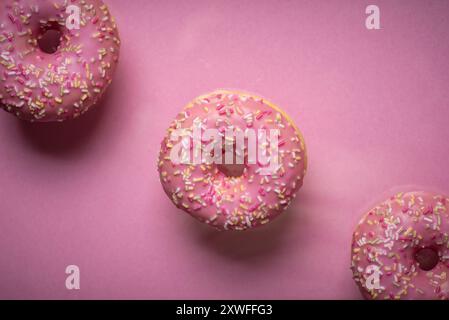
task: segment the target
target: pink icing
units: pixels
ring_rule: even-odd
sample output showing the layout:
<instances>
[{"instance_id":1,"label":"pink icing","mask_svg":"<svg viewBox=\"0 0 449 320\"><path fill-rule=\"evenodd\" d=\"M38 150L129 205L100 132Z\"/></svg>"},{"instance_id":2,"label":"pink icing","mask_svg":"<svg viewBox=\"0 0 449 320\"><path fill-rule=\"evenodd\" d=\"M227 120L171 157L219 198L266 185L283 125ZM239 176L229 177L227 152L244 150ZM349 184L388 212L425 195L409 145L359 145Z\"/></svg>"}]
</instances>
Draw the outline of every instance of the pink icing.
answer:
<instances>
[{"instance_id":1,"label":"pink icing","mask_svg":"<svg viewBox=\"0 0 449 320\"><path fill-rule=\"evenodd\" d=\"M0 5L0 104L2 108L22 119L41 122L60 121L77 117L83 114L100 99L110 83L118 61L120 48L120 41L116 25L106 5L100 0L3 0ZM38 38L42 36L43 30L56 29L61 32L61 43L54 55L46 53L39 48ZM67 30L66 25L67 15L66 10L67 5L77 5L80 9L80 30Z\"/></svg>"},{"instance_id":2,"label":"pink icing","mask_svg":"<svg viewBox=\"0 0 449 320\"><path fill-rule=\"evenodd\" d=\"M448 278L449 260L449 214L448 210L449 198L439 195L423 192L410 192L408 193L399 193L371 210L362 218L353 235L351 268L356 282L365 298L370 299L449 299L449 282ZM374 266L380 270L378 287L374 288L368 283L371 272L367 272L368 266ZM433 253L436 260L431 265L428 261L420 260L419 256L429 257Z\"/></svg>"},{"instance_id":3,"label":"pink icing","mask_svg":"<svg viewBox=\"0 0 449 320\"><path fill-rule=\"evenodd\" d=\"M265 224L272 220L288 207L302 185L307 165L306 149L300 132L282 111L264 99L252 95L221 90L195 99L176 118L171 125L162 143L158 166L162 185L166 193L175 205L199 220L221 230L243 230ZM215 128L222 132L229 128L243 131L247 128L258 129L280 129L279 144L279 166L273 175L261 175L261 165L245 163L243 174L237 176L226 174L226 171L234 171L233 165L225 165L222 171L217 164L191 164L173 163L169 155L173 147L170 137L173 130L182 128L192 132L194 123L200 122L203 129ZM201 149L207 144L202 142Z\"/></svg>"}]
</instances>

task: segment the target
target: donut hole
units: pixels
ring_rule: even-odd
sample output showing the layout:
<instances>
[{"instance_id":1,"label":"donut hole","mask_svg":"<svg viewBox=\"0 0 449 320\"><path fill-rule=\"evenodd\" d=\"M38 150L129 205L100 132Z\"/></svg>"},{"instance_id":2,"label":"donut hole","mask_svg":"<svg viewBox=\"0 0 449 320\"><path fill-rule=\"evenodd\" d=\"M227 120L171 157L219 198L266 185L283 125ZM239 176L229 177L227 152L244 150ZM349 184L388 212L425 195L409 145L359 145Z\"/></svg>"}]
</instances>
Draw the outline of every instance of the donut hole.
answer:
<instances>
[{"instance_id":1,"label":"donut hole","mask_svg":"<svg viewBox=\"0 0 449 320\"><path fill-rule=\"evenodd\" d=\"M57 52L60 45L61 45L62 39L62 32L57 28L51 28L43 31L38 38L38 45L41 51L42 51L48 54L53 54Z\"/></svg>"},{"instance_id":2,"label":"donut hole","mask_svg":"<svg viewBox=\"0 0 449 320\"><path fill-rule=\"evenodd\" d=\"M222 155L222 163L217 165L217 169L223 174L228 177L241 177L244 173L245 167L246 169L247 158L244 150L242 155L237 155L237 148L235 140L227 143L229 145L223 140L221 145ZM227 161L231 160L226 158L226 150L228 150L232 156L232 161L228 162ZM243 164L239 163L238 158L242 157L244 158L239 162L243 162Z\"/></svg>"},{"instance_id":3,"label":"donut hole","mask_svg":"<svg viewBox=\"0 0 449 320\"><path fill-rule=\"evenodd\" d=\"M439 256L437 251L433 248L425 247L427 248L422 248L416 251L415 256L414 255L415 260L418 264L419 268L425 271L429 271L436 267L436 266L439 262Z\"/></svg>"},{"instance_id":4,"label":"donut hole","mask_svg":"<svg viewBox=\"0 0 449 320\"><path fill-rule=\"evenodd\" d=\"M226 176L229 177L239 177L243 175L244 174L245 166L246 168L245 164L218 164L217 166L218 170Z\"/></svg>"}]
</instances>

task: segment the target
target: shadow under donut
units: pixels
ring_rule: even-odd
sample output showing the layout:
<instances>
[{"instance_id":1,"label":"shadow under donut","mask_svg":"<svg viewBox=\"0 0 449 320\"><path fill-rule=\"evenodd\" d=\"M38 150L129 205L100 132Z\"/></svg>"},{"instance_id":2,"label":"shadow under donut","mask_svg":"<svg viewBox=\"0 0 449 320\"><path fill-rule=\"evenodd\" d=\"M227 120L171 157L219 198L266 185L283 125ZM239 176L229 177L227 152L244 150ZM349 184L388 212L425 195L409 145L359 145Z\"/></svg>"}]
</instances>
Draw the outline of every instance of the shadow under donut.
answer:
<instances>
[{"instance_id":1,"label":"shadow under donut","mask_svg":"<svg viewBox=\"0 0 449 320\"><path fill-rule=\"evenodd\" d=\"M74 153L86 147L86 144L98 128L101 121L105 114L110 111L108 107L113 100L114 90L115 86L113 82L99 102L95 105L88 112L76 119L70 120L63 122L39 123L33 123L25 121L18 121L19 130L24 136L26 142L39 151L52 155L61 155L70 153Z\"/></svg>"},{"instance_id":2,"label":"shadow under donut","mask_svg":"<svg viewBox=\"0 0 449 320\"><path fill-rule=\"evenodd\" d=\"M307 195L304 194L299 195L291 206L277 218L268 224L254 229L243 231L218 231L193 219L189 226L199 245L220 255L226 258L239 262L251 264L265 262L271 260L280 250L288 239L288 233L294 230L294 226L303 223L305 206L301 203Z\"/></svg>"}]
</instances>

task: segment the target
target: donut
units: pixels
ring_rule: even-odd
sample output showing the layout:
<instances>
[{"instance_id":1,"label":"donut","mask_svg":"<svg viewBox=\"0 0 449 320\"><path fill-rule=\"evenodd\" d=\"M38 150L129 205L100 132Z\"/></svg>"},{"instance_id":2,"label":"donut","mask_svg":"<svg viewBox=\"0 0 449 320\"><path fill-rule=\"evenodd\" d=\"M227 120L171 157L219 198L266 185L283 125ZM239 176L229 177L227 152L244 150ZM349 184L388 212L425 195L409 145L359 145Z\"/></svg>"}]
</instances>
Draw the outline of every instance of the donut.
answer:
<instances>
[{"instance_id":1,"label":"donut","mask_svg":"<svg viewBox=\"0 0 449 320\"><path fill-rule=\"evenodd\" d=\"M88 111L101 97L111 82L119 59L120 41L116 24L106 5L101 0L2 0L0 4L0 107L22 119L35 122L52 122L76 118Z\"/></svg>"},{"instance_id":2,"label":"donut","mask_svg":"<svg viewBox=\"0 0 449 320\"><path fill-rule=\"evenodd\" d=\"M449 215L448 210L449 198L445 196L421 191L418 192L402 192L381 203L364 215L355 230L353 236L351 258L351 266L353 277L363 296L367 299L387 299L402 300L425 299L449 299Z\"/></svg>"},{"instance_id":3,"label":"donut","mask_svg":"<svg viewBox=\"0 0 449 320\"><path fill-rule=\"evenodd\" d=\"M265 99L252 94L236 91L218 90L211 93L198 97L187 105L171 124L161 144L158 162L158 169L161 183L166 194L176 206L200 221L220 230L245 230L266 224L281 214L291 203L302 185L307 167L307 156L305 144L302 134L290 118L279 108Z\"/></svg>"}]
</instances>

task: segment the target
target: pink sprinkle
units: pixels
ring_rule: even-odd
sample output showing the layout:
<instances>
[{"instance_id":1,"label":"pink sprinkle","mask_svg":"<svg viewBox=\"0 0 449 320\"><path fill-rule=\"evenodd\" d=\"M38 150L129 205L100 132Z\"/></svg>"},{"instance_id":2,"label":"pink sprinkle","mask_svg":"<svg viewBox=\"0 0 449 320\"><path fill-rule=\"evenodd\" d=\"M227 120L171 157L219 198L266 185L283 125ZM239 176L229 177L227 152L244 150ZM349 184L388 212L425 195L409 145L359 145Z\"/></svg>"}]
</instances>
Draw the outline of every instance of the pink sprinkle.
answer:
<instances>
[{"instance_id":1,"label":"pink sprinkle","mask_svg":"<svg viewBox=\"0 0 449 320\"><path fill-rule=\"evenodd\" d=\"M285 145L286 143L286 141L284 140L280 140L282 141L279 141L278 147L281 147Z\"/></svg>"},{"instance_id":2,"label":"pink sprinkle","mask_svg":"<svg viewBox=\"0 0 449 320\"><path fill-rule=\"evenodd\" d=\"M256 120L260 120L265 116L266 112L265 110L264 112L260 112L256 117Z\"/></svg>"},{"instance_id":3,"label":"pink sprinkle","mask_svg":"<svg viewBox=\"0 0 449 320\"><path fill-rule=\"evenodd\" d=\"M250 212L254 212L259 206L259 204L256 204L252 206L247 210Z\"/></svg>"},{"instance_id":4,"label":"pink sprinkle","mask_svg":"<svg viewBox=\"0 0 449 320\"><path fill-rule=\"evenodd\" d=\"M16 18L10 13L8 13L8 16L12 23L15 24L16 22Z\"/></svg>"},{"instance_id":5,"label":"pink sprinkle","mask_svg":"<svg viewBox=\"0 0 449 320\"><path fill-rule=\"evenodd\" d=\"M268 165L269 164L264 164L259 160L261 159L257 159L257 165L260 167L267 167Z\"/></svg>"},{"instance_id":6,"label":"pink sprinkle","mask_svg":"<svg viewBox=\"0 0 449 320\"><path fill-rule=\"evenodd\" d=\"M430 204L425 210L423 213L424 215L428 215L433 213L433 208Z\"/></svg>"}]
</instances>

